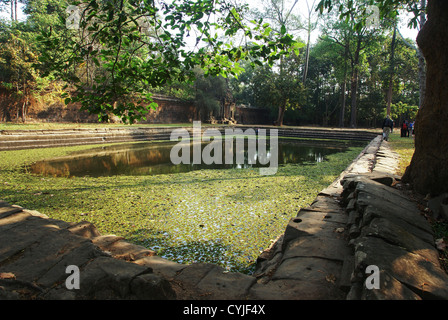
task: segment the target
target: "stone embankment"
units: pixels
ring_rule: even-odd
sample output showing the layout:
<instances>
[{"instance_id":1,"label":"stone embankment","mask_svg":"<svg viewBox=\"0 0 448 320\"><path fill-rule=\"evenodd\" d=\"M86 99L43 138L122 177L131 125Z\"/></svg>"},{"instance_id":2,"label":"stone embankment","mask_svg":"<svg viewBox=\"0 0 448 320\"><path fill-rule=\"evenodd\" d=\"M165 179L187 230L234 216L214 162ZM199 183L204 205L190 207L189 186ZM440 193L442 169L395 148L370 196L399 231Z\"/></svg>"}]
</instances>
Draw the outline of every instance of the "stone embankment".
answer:
<instances>
[{"instance_id":1,"label":"stone embankment","mask_svg":"<svg viewBox=\"0 0 448 320\"><path fill-rule=\"evenodd\" d=\"M5 150L12 150L32 148L57 147L65 146L86 145L110 143L131 142L138 142L156 140L170 140L171 133L176 127L135 127L127 128L123 127L113 128L71 129L49 130L0 130L0 151ZM279 137L318 139L365 140L370 141L377 135L373 132L361 130L333 130L314 128L283 128L278 131ZM244 131L248 129L255 129L252 127L239 125L235 126L225 126L213 127L224 134L225 129L240 129ZM278 127L260 126L256 128L277 129ZM204 125L201 129L202 132L212 127ZM192 126L184 128L192 132Z\"/></svg>"},{"instance_id":2,"label":"stone embankment","mask_svg":"<svg viewBox=\"0 0 448 320\"><path fill-rule=\"evenodd\" d=\"M210 264L179 264L163 259L148 249L129 243L125 239L111 235L100 235L92 224L85 222L74 224L48 218L36 212L0 202L0 299L186 299L199 300L222 299L290 300L305 299L448 299L448 276L441 268L431 228L419 211L415 203L393 186L400 178L393 175L398 159L378 135L335 182L320 193L310 207L301 209L289 222L283 235L259 256L255 273L251 275L229 272L218 266ZM65 271L68 265L76 265L80 271L80 289L68 290L66 282L70 275ZM367 289L365 281L368 276L366 268L373 265L379 269L379 289Z\"/></svg>"},{"instance_id":3,"label":"stone embankment","mask_svg":"<svg viewBox=\"0 0 448 320\"><path fill-rule=\"evenodd\" d=\"M390 148L387 143L379 138L373 140L354 162L340 176L334 183L320 193L311 207L300 210L296 218L291 219L284 233L272 247L259 257L259 267L256 274L266 285L261 287L266 296L273 299L282 297L284 291L292 281L300 281L292 287L297 291L296 298L366 300L401 300L448 299L448 276L441 267L432 228L418 208L417 204L395 187L401 178L394 175L398 162L398 157ZM370 265L377 269L377 287L367 286L366 282L372 273L366 271ZM273 283L281 279L286 280L284 286L276 290Z\"/></svg>"}]
</instances>

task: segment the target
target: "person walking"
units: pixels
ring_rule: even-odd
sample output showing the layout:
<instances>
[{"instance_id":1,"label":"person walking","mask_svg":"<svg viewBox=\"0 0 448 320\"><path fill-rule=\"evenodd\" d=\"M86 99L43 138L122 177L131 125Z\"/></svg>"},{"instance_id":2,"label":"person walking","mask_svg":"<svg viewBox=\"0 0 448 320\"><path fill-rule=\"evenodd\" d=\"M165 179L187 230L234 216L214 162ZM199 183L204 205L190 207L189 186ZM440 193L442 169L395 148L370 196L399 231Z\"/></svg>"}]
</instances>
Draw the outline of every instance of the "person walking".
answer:
<instances>
[{"instance_id":1,"label":"person walking","mask_svg":"<svg viewBox=\"0 0 448 320\"><path fill-rule=\"evenodd\" d=\"M414 122L409 122L408 129L408 137L411 136L412 138L413 132L413 128Z\"/></svg>"},{"instance_id":2,"label":"person walking","mask_svg":"<svg viewBox=\"0 0 448 320\"><path fill-rule=\"evenodd\" d=\"M389 115L387 115L383 122L382 126L383 134L383 139L387 141L388 141L389 137L389 134L393 132L393 121L391 120Z\"/></svg>"}]
</instances>

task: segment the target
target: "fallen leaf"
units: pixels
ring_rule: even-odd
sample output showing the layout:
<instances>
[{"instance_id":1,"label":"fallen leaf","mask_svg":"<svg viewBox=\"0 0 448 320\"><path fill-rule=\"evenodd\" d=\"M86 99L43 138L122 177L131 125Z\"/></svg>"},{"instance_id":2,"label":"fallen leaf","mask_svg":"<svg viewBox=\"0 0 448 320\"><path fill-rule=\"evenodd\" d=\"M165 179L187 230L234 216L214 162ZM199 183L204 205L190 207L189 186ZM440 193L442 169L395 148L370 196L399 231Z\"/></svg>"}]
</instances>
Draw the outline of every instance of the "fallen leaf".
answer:
<instances>
[{"instance_id":1,"label":"fallen leaf","mask_svg":"<svg viewBox=\"0 0 448 320\"><path fill-rule=\"evenodd\" d=\"M336 279L335 275L331 274L330 274L326 276L326 280L331 283L335 283Z\"/></svg>"},{"instance_id":2,"label":"fallen leaf","mask_svg":"<svg viewBox=\"0 0 448 320\"><path fill-rule=\"evenodd\" d=\"M12 273L0 273L0 279L15 279L15 275Z\"/></svg>"},{"instance_id":3,"label":"fallen leaf","mask_svg":"<svg viewBox=\"0 0 448 320\"><path fill-rule=\"evenodd\" d=\"M435 242L437 249L442 251L446 249L447 245L444 241L444 239L442 238L438 239Z\"/></svg>"}]
</instances>

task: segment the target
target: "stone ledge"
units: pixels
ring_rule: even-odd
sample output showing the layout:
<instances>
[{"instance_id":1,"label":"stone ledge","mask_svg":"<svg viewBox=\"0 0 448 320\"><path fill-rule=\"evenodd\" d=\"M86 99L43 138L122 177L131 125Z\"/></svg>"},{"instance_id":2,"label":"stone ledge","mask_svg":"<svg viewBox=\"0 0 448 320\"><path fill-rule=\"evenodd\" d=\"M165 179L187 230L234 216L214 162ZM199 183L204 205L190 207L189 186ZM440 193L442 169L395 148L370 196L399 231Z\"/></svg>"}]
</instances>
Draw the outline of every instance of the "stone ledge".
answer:
<instances>
[{"instance_id":1,"label":"stone ledge","mask_svg":"<svg viewBox=\"0 0 448 320\"><path fill-rule=\"evenodd\" d=\"M306 294L295 288L289 288L286 279L309 283L302 288L310 288L309 284L313 282L317 289L327 281L326 291L327 297L344 297L350 300L366 299L395 300L448 299L448 277L440 265L431 227L426 219L420 213L416 205L404 194L393 187L401 178L395 174L399 159L387 143L380 138L373 140L333 184L321 192L310 208L301 209L296 218L291 219L283 235L260 255L255 275L259 280L254 288L257 292L267 292L271 286L274 293L278 290L293 291L301 300L310 297L317 298L316 290L309 289ZM365 282L367 277L365 270L368 265L377 265L380 271L380 289L366 289ZM322 276L316 284L316 273L310 278L313 267L310 260L322 259L320 263ZM282 289L272 282L283 280ZM340 223L327 223L332 220ZM306 268L302 270L303 264L307 264ZM304 274L309 273L307 280Z\"/></svg>"},{"instance_id":2,"label":"stone ledge","mask_svg":"<svg viewBox=\"0 0 448 320\"><path fill-rule=\"evenodd\" d=\"M100 144L124 142L141 142L155 140L165 140L169 141L171 132L176 128L184 128L190 131L194 129L191 127L183 127L180 125L177 127L143 127L121 128L98 128L39 130L0 130L0 150L16 150L34 148L41 148L67 146ZM310 128L295 128L263 126L256 126L257 129L275 129L279 130L279 137L327 139L369 141L375 137L374 133L368 131L354 130L334 130ZM233 126L219 126L215 128L219 130L223 133L226 128L254 129L254 126L237 125ZM202 132L213 127L201 127Z\"/></svg>"},{"instance_id":3,"label":"stone ledge","mask_svg":"<svg viewBox=\"0 0 448 320\"><path fill-rule=\"evenodd\" d=\"M342 201L349 215L347 226L353 256L345 262L345 282L349 289L347 299L352 300L362 299L399 300L448 299L448 276L442 268L439 261L439 254L435 246L434 238L431 226L419 210L416 203L412 202L407 196L394 187L401 177L395 175L398 159L395 153L391 151L388 143L383 141L378 153L375 167L371 173L356 175L347 175L340 181L343 186ZM368 265L376 265L380 271L380 289L366 289L365 283L367 276L365 272Z\"/></svg>"},{"instance_id":4,"label":"stone ledge","mask_svg":"<svg viewBox=\"0 0 448 320\"><path fill-rule=\"evenodd\" d=\"M108 248L110 252L103 251L100 247L94 244L94 239L103 240L93 225L86 222L79 224L74 224L52 219L34 212L18 207L13 207L4 202L0 202L1 208L14 208L16 212L0 219L0 299L138 299L172 299L177 298L169 282L162 277L153 273L151 267L130 263L113 257L114 255L123 259L128 258L121 255L123 248L114 246ZM70 276L66 272L67 265L77 265L80 270L81 290L68 290L65 285L65 280ZM142 255L142 247L126 244L127 254ZM148 254L152 254L151 250L146 250Z\"/></svg>"},{"instance_id":5,"label":"stone ledge","mask_svg":"<svg viewBox=\"0 0 448 320\"><path fill-rule=\"evenodd\" d=\"M346 227L348 216L341 204L340 195L343 190L341 180L348 174L356 175L362 173L370 173L375 163L375 155L381 144L381 136L376 136L358 156L331 185L321 191L312 204L307 208L302 208L295 217L290 220L283 235L278 238L268 249L263 252L257 260L257 267L254 275L257 279L257 284L252 290L256 291L256 298L262 293L270 290L261 288L261 286L272 287L273 292L284 290L283 298L288 299L286 292L294 292L294 299L345 299L347 292L347 286L343 285L344 263L351 254ZM300 285L302 289L289 288L296 285Z\"/></svg>"}]
</instances>

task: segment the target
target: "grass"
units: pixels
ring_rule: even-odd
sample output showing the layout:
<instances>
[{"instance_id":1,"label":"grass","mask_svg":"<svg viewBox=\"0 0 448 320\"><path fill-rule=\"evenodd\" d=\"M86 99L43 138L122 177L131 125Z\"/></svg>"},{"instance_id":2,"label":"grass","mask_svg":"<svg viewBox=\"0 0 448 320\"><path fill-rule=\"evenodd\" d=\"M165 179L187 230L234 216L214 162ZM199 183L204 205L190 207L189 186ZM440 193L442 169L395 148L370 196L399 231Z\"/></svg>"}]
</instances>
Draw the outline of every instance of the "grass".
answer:
<instances>
[{"instance_id":1,"label":"grass","mask_svg":"<svg viewBox=\"0 0 448 320\"><path fill-rule=\"evenodd\" d=\"M393 149L400 157L398 167L397 175L401 176L405 173L406 168L410 163L415 149L414 142L414 137L401 137L399 131L400 130L395 130L395 132L390 135L389 140L390 144Z\"/></svg>"},{"instance_id":2,"label":"grass","mask_svg":"<svg viewBox=\"0 0 448 320\"><path fill-rule=\"evenodd\" d=\"M361 151L362 147L350 148L346 152L330 155L328 161L303 165L282 165L275 176L260 176L258 169L201 170L184 173L143 176L78 177L70 178L42 176L25 173L23 168L35 161L69 154L74 151L97 147L96 145L59 148L37 149L0 152L0 199L15 204L44 213L50 217L70 222L90 221L104 234L114 234L154 250L161 256L181 263L206 262L220 265L231 271L250 273L261 250L265 249L284 229L290 218L296 216L301 207L308 206L320 191L329 185L350 163Z\"/></svg>"}]
</instances>

